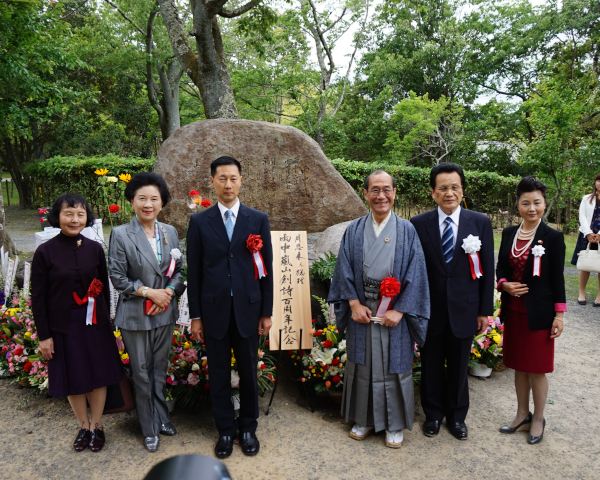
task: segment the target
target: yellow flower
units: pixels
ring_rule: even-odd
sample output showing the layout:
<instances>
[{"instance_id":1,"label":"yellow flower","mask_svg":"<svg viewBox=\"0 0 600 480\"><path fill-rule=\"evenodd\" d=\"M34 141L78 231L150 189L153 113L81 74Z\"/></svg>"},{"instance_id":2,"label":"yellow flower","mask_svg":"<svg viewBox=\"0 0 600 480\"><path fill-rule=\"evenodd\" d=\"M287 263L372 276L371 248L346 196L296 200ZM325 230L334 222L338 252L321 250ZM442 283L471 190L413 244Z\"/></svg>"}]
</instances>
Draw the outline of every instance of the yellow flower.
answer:
<instances>
[{"instance_id":1,"label":"yellow flower","mask_svg":"<svg viewBox=\"0 0 600 480\"><path fill-rule=\"evenodd\" d=\"M194 198L193 201L197 206L201 201L201 199L199 198Z\"/></svg>"},{"instance_id":2,"label":"yellow flower","mask_svg":"<svg viewBox=\"0 0 600 480\"><path fill-rule=\"evenodd\" d=\"M129 174L120 174L119 177L119 179L127 183L131 180L131 175Z\"/></svg>"},{"instance_id":3,"label":"yellow flower","mask_svg":"<svg viewBox=\"0 0 600 480\"><path fill-rule=\"evenodd\" d=\"M121 360L125 360L129 358L128 354L126 353L125 353L121 355Z\"/></svg>"},{"instance_id":4,"label":"yellow flower","mask_svg":"<svg viewBox=\"0 0 600 480\"><path fill-rule=\"evenodd\" d=\"M109 170L107 169L98 169L93 172L97 175L102 176L107 174Z\"/></svg>"},{"instance_id":5,"label":"yellow flower","mask_svg":"<svg viewBox=\"0 0 600 480\"><path fill-rule=\"evenodd\" d=\"M7 309L5 313L7 314L5 315L12 316L16 315L14 314L20 311L20 308L9 308L11 309Z\"/></svg>"},{"instance_id":6,"label":"yellow flower","mask_svg":"<svg viewBox=\"0 0 600 480\"><path fill-rule=\"evenodd\" d=\"M481 355L477 349L476 348L473 352L473 354L474 354L476 358L480 358L481 356Z\"/></svg>"},{"instance_id":7,"label":"yellow flower","mask_svg":"<svg viewBox=\"0 0 600 480\"><path fill-rule=\"evenodd\" d=\"M115 183L118 181L118 178L113 176L108 176L110 177L106 177L106 181L110 182Z\"/></svg>"},{"instance_id":8,"label":"yellow flower","mask_svg":"<svg viewBox=\"0 0 600 480\"><path fill-rule=\"evenodd\" d=\"M28 332L30 331L26 332L25 331L24 337L29 340L31 338L32 334L32 332Z\"/></svg>"},{"instance_id":9,"label":"yellow flower","mask_svg":"<svg viewBox=\"0 0 600 480\"><path fill-rule=\"evenodd\" d=\"M113 331L114 336L118 338L119 337L121 337L121 332L119 331Z\"/></svg>"}]
</instances>

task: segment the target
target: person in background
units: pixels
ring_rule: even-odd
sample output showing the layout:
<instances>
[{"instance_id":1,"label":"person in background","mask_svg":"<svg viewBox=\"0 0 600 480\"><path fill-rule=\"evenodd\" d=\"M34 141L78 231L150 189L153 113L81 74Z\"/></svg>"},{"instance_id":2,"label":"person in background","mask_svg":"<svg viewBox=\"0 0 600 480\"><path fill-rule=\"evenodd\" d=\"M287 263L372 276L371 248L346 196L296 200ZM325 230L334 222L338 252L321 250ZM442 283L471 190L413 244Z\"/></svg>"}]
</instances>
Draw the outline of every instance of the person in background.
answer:
<instances>
[{"instance_id":1,"label":"person in background","mask_svg":"<svg viewBox=\"0 0 600 480\"><path fill-rule=\"evenodd\" d=\"M105 443L102 418L106 398L107 386L118 383L122 376L119 356L109 316L109 288L107 267L104 251L100 243L81 235L82 229L94 224L94 216L91 208L83 196L67 193L60 196L54 203L48 217L49 225L62 230L59 234L37 248L32 263L31 286L32 309L40 342L39 351L48 362L49 395L57 397L67 397L78 422L79 430L73 446L76 451L82 451L88 447L95 452L101 450ZM89 397L91 420L88 414L86 393Z\"/></svg>"},{"instance_id":2,"label":"person in background","mask_svg":"<svg viewBox=\"0 0 600 480\"><path fill-rule=\"evenodd\" d=\"M121 330L123 340L129 356L134 386L136 407L146 449L154 453L159 447L159 434L172 436L176 434L176 428L170 423L166 395L166 379L174 326L178 316L177 295L181 295L185 289L183 281L183 262L176 228L157 221L158 214L171 198L166 182L159 174L144 171L133 176L125 190L125 196L131 203L135 215L129 223L114 228L110 236L109 255L110 277L114 287L120 293L114 322Z\"/></svg>"},{"instance_id":3,"label":"person in background","mask_svg":"<svg viewBox=\"0 0 600 480\"><path fill-rule=\"evenodd\" d=\"M594 187L592 193L584 196L580 204L579 211L579 234L576 246L571 262L573 265L577 265L578 255L579 252L586 249L589 244L591 250L598 250L598 245L600 241L600 173L598 173L594 180ZM581 305L586 305L585 289L591 273L579 270L579 290L578 303ZM600 275L598 280L599 286L598 292L593 303L593 307L600 307Z\"/></svg>"},{"instance_id":4,"label":"person in background","mask_svg":"<svg viewBox=\"0 0 600 480\"><path fill-rule=\"evenodd\" d=\"M529 176L522 179L517 188L517 202L519 214L523 219L520 225L508 227L503 230L496 272L502 305L500 317L505 325L503 343L503 364L515 370L515 387L518 405L516 415L511 423L500 428L500 432L510 434L520 431L529 431L528 444L535 444L542 441L545 427L544 411L548 390L546 374L553 371L554 349L554 339L560 336L563 330L563 317L566 312L564 274L565 247L563 234L547 226L542 219L546 206L546 185ZM529 411L530 392L533 396L534 414Z\"/></svg>"}]
</instances>

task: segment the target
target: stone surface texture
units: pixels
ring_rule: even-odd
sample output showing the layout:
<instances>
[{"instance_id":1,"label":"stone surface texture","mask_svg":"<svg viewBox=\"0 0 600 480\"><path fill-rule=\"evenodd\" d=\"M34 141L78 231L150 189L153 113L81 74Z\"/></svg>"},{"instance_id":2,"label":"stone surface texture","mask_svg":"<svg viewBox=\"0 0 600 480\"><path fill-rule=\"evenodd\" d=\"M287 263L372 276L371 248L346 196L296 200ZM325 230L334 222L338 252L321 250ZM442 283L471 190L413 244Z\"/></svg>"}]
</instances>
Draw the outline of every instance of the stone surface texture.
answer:
<instances>
[{"instance_id":1,"label":"stone surface texture","mask_svg":"<svg viewBox=\"0 0 600 480\"><path fill-rule=\"evenodd\" d=\"M347 221L332 226L328 228L320 235L315 243L314 250L315 253L318 258L329 252L338 255L342 237L344 234L351 221Z\"/></svg>"},{"instance_id":2,"label":"stone surface texture","mask_svg":"<svg viewBox=\"0 0 600 480\"><path fill-rule=\"evenodd\" d=\"M314 140L296 128L265 122L238 120L217 119L196 122L181 128L165 141L159 151L154 168L168 183L173 200L161 213L161 221L175 226L182 236L187 222L186 215L191 212L187 205L187 198L191 190L197 190L214 205L217 199L210 181L210 162L221 156L229 156L241 161L243 179L239 198L245 205L266 212L269 216L272 230L304 230L310 233L322 231L331 226L366 214L366 209L361 199L330 163Z\"/></svg>"}]
</instances>

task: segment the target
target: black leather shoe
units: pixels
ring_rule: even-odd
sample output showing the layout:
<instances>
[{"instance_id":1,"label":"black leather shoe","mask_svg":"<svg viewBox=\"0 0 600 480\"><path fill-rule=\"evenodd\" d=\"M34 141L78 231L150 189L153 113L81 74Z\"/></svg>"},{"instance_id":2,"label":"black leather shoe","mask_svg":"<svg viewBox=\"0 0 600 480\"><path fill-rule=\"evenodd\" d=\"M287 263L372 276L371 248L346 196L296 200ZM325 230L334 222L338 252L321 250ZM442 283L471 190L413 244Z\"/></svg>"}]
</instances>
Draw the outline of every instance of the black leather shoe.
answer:
<instances>
[{"instance_id":1,"label":"black leather shoe","mask_svg":"<svg viewBox=\"0 0 600 480\"><path fill-rule=\"evenodd\" d=\"M594 301L593 303L593 307L600 307L600 303L598 303Z\"/></svg>"},{"instance_id":2,"label":"black leather shoe","mask_svg":"<svg viewBox=\"0 0 600 480\"><path fill-rule=\"evenodd\" d=\"M234 440L232 436L220 436L214 450L217 458L225 459L231 455L233 448L233 440Z\"/></svg>"},{"instance_id":3,"label":"black leather shoe","mask_svg":"<svg viewBox=\"0 0 600 480\"><path fill-rule=\"evenodd\" d=\"M243 453L248 456L253 456L258 453L260 448L260 444L254 432L242 432L241 444Z\"/></svg>"},{"instance_id":4,"label":"black leather shoe","mask_svg":"<svg viewBox=\"0 0 600 480\"><path fill-rule=\"evenodd\" d=\"M423 427L423 431L425 435L429 437L433 437L437 435L439 433L441 422L436 420L426 420L424 423Z\"/></svg>"},{"instance_id":5,"label":"black leather shoe","mask_svg":"<svg viewBox=\"0 0 600 480\"><path fill-rule=\"evenodd\" d=\"M468 430L466 424L462 422L453 422L448 425L450 431L455 438L459 440L466 440L468 437Z\"/></svg>"},{"instance_id":6,"label":"black leather shoe","mask_svg":"<svg viewBox=\"0 0 600 480\"><path fill-rule=\"evenodd\" d=\"M167 424L162 424L161 427L160 434L171 436L175 435L177 432L174 426L170 423L165 423Z\"/></svg>"},{"instance_id":7,"label":"black leather shoe","mask_svg":"<svg viewBox=\"0 0 600 480\"><path fill-rule=\"evenodd\" d=\"M545 428L545 425L546 423L544 418L543 423L543 427L542 434L539 436L533 436L530 434L529 434L527 442L529 444L535 444L539 443L543 440L543 436Z\"/></svg>"},{"instance_id":8,"label":"black leather shoe","mask_svg":"<svg viewBox=\"0 0 600 480\"><path fill-rule=\"evenodd\" d=\"M96 428L91 432L91 436L89 444L90 451L96 452L100 451L103 447L105 443L105 436L103 430Z\"/></svg>"},{"instance_id":9,"label":"black leather shoe","mask_svg":"<svg viewBox=\"0 0 600 480\"><path fill-rule=\"evenodd\" d=\"M91 438L91 434L90 430L82 428L79 432L74 442L73 446L76 451L81 451L85 450L88 446Z\"/></svg>"},{"instance_id":10,"label":"black leather shoe","mask_svg":"<svg viewBox=\"0 0 600 480\"><path fill-rule=\"evenodd\" d=\"M150 452L156 452L159 446L160 440L158 436L151 436L149 437L145 437L144 442L145 448Z\"/></svg>"},{"instance_id":11,"label":"black leather shoe","mask_svg":"<svg viewBox=\"0 0 600 480\"><path fill-rule=\"evenodd\" d=\"M503 426L499 430L501 433L510 434L514 433L518 431L528 431L530 428L532 420L532 414L533 413L529 412L525 419L515 427L511 427L508 425Z\"/></svg>"},{"instance_id":12,"label":"black leather shoe","mask_svg":"<svg viewBox=\"0 0 600 480\"><path fill-rule=\"evenodd\" d=\"M581 305L586 305L587 301L586 303L586 300L577 300L578 304Z\"/></svg>"}]
</instances>

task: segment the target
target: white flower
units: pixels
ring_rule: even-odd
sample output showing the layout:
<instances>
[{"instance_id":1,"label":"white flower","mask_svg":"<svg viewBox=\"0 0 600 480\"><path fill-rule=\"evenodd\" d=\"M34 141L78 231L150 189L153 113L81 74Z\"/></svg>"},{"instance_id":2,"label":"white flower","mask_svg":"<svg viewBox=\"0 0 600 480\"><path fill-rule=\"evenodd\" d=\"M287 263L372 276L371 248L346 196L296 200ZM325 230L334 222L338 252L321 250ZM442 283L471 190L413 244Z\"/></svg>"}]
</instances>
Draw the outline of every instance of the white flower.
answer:
<instances>
[{"instance_id":1,"label":"white flower","mask_svg":"<svg viewBox=\"0 0 600 480\"><path fill-rule=\"evenodd\" d=\"M338 374L339 372L339 368L334 366L331 366L327 371L332 377Z\"/></svg>"},{"instance_id":2,"label":"white flower","mask_svg":"<svg viewBox=\"0 0 600 480\"><path fill-rule=\"evenodd\" d=\"M341 358L341 362L344 364L346 364L347 359L347 355L348 354L344 353Z\"/></svg>"},{"instance_id":3,"label":"white flower","mask_svg":"<svg viewBox=\"0 0 600 480\"><path fill-rule=\"evenodd\" d=\"M544 247L540 245L535 245L537 246L533 247L531 251L534 256L537 257L541 257L544 253L545 255L545 249Z\"/></svg>"},{"instance_id":4,"label":"white flower","mask_svg":"<svg viewBox=\"0 0 600 480\"><path fill-rule=\"evenodd\" d=\"M234 388L238 388L239 386L240 378L238 374L235 370L231 370L231 387Z\"/></svg>"},{"instance_id":5,"label":"white flower","mask_svg":"<svg viewBox=\"0 0 600 480\"><path fill-rule=\"evenodd\" d=\"M178 248L173 248L175 249L171 249L170 253L171 257L172 258L176 260L180 259L182 257L182 253L181 252Z\"/></svg>"},{"instance_id":6,"label":"white flower","mask_svg":"<svg viewBox=\"0 0 600 480\"><path fill-rule=\"evenodd\" d=\"M198 371L200 367L199 366L198 364L194 363L192 367L192 371Z\"/></svg>"},{"instance_id":7,"label":"white flower","mask_svg":"<svg viewBox=\"0 0 600 480\"><path fill-rule=\"evenodd\" d=\"M346 340L344 339L338 343L338 348L340 351L345 350L346 350Z\"/></svg>"},{"instance_id":8,"label":"white flower","mask_svg":"<svg viewBox=\"0 0 600 480\"><path fill-rule=\"evenodd\" d=\"M336 348L328 348L330 349L325 349L317 351L316 355L314 355L315 360L320 362L324 364L331 364L333 357L335 353L338 349Z\"/></svg>"},{"instance_id":9,"label":"white flower","mask_svg":"<svg viewBox=\"0 0 600 480\"><path fill-rule=\"evenodd\" d=\"M262 370L261 366L265 364L264 363L263 361L259 361L257 364L257 370L260 371Z\"/></svg>"},{"instance_id":10,"label":"white flower","mask_svg":"<svg viewBox=\"0 0 600 480\"><path fill-rule=\"evenodd\" d=\"M39 389L42 390L48 389L49 379L47 376L45 380L42 384L39 385Z\"/></svg>"},{"instance_id":11,"label":"white flower","mask_svg":"<svg viewBox=\"0 0 600 480\"><path fill-rule=\"evenodd\" d=\"M113 176L108 176L110 177L106 177L106 181L109 182L116 183L118 180L118 178Z\"/></svg>"},{"instance_id":12,"label":"white flower","mask_svg":"<svg viewBox=\"0 0 600 480\"><path fill-rule=\"evenodd\" d=\"M473 254L480 251L482 244L478 236L473 236L471 233L467 238L463 239L462 247L467 254Z\"/></svg>"}]
</instances>

